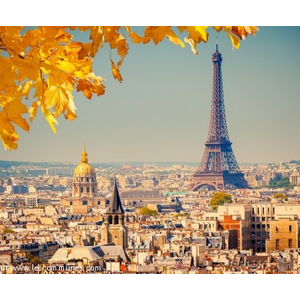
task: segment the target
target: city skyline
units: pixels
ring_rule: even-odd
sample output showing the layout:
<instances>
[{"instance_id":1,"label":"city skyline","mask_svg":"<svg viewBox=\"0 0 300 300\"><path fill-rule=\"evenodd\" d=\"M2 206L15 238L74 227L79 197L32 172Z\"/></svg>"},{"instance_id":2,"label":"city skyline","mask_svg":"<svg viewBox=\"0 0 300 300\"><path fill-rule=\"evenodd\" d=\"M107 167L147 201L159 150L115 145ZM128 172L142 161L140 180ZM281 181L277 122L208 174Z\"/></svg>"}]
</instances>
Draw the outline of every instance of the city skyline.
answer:
<instances>
[{"instance_id":1,"label":"city skyline","mask_svg":"<svg viewBox=\"0 0 300 300\"><path fill-rule=\"evenodd\" d=\"M109 57L109 49L105 47L99 51L94 63L94 72L106 79L106 95L87 101L78 93L74 92L78 117L73 123L60 118L56 136L40 114L33 123L29 134L18 129L20 137L18 150L5 151L3 145L0 150L1 160L38 162L47 161L75 162L79 160L83 143L85 142L90 162L148 162L157 161L200 162L208 132L211 100L212 80L212 54L215 50L215 32L211 30L209 42L198 46L199 56L194 55L187 46L183 49L166 41L158 45L130 45L129 53L121 69L124 80L121 84L112 78ZM238 164L278 162L299 159L300 140L297 139L297 130L300 125L298 114L300 103L297 88L300 82L300 60L298 54L300 43L295 37L300 34L300 27L260 27L260 32L241 42L240 49L233 51L230 41L224 33L218 34L219 50L223 57L222 69L225 106L229 135Z\"/></svg>"}]
</instances>

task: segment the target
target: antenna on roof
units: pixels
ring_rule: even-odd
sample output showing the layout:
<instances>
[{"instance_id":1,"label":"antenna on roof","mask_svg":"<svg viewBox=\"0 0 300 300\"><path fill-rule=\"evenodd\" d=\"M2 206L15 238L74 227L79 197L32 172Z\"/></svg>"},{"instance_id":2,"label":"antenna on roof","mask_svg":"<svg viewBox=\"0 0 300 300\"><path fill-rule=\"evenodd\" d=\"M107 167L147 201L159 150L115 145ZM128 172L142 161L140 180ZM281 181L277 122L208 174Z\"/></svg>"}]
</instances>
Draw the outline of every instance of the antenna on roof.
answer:
<instances>
[{"instance_id":1,"label":"antenna on roof","mask_svg":"<svg viewBox=\"0 0 300 300\"><path fill-rule=\"evenodd\" d=\"M216 36L216 50L218 53L218 36Z\"/></svg>"}]
</instances>

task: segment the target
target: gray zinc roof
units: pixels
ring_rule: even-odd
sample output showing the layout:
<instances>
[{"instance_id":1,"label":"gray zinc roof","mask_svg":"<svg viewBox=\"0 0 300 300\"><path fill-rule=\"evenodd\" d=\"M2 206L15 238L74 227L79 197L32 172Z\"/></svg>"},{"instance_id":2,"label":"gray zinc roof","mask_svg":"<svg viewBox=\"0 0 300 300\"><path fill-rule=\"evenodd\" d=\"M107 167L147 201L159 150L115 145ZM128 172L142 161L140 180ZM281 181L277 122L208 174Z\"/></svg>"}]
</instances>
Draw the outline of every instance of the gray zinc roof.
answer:
<instances>
[{"instance_id":1,"label":"gray zinc roof","mask_svg":"<svg viewBox=\"0 0 300 300\"><path fill-rule=\"evenodd\" d=\"M111 198L110 203L106 212L107 213L121 213L123 214L124 212L121 201L118 190L117 185L115 180L114 187L114 189Z\"/></svg>"}]
</instances>

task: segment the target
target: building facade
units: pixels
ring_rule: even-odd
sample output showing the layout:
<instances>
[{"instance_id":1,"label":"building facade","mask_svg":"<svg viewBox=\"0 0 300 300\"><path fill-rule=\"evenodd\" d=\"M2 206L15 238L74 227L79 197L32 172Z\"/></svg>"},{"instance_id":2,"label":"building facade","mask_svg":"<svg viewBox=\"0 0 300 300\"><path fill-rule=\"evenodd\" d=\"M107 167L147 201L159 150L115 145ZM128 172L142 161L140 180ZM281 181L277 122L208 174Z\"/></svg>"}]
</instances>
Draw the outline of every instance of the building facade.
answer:
<instances>
[{"instance_id":1,"label":"building facade","mask_svg":"<svg viewBox=\"0 0 300 300\"><path fill-rule=\"evenodd\" d=\"M270 223L270 227L269 238L266 242L266 251L270 252L275 250L279 251L283 251L288 248L300 248L299 239L300 225L300 221L297 215L292 215L290 216L278 216L276 220L272 220Z\"/></svg>"}]
</instances>

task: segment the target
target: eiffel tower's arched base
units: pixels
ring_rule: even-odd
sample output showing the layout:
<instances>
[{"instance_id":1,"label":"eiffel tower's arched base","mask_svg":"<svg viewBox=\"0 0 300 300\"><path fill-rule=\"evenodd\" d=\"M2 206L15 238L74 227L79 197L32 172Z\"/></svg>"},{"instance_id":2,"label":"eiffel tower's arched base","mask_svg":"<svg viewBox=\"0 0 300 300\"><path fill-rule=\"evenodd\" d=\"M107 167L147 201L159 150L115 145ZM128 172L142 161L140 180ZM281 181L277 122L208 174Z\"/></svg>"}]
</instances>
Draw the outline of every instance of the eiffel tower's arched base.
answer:
<instances>
[{"instance_id":1,"label":"eiffel tower's arched base","mask_svg":"<svg viewBox=\"0 0 300 300\"><path fill-rule=\"evenodd\" d=\"M224 171L216 173L202 172L204 173L196 172L193 176L192 181L190 186L190 190L195 191L201 188L206 186L210 189L220 190L240 188L241 189L245 189L250 188L247 182L244 177L244 174L240 172L232 172Z\"/></svg>"}]
</instances>

